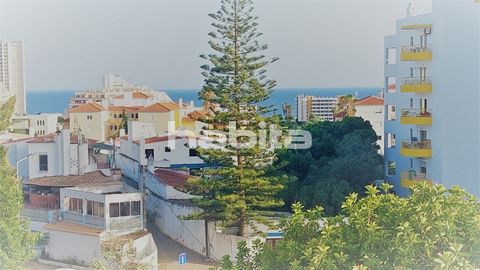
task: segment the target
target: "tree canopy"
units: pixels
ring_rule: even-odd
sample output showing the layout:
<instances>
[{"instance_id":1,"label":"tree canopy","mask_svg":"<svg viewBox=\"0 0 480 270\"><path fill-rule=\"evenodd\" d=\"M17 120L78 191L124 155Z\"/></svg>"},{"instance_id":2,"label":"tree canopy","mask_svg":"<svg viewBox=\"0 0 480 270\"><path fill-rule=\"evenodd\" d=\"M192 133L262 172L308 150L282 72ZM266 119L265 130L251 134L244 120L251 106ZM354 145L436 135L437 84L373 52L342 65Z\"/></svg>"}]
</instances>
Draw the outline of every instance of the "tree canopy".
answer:
<instances>
[{"instance_id":1,"label":"tree canopy","mask_svg":"<svg viewBox=\"0 0 480 270\"><path fill-rule=\"evenodd\" d=\"M214 31L208 34L212 39L209 43L213 53L200 56L209 62L202 66L205 83L199 95L208 109L214 108L211 116L204 119L209 125L209 129L224 132L228 142L220 149L200 149L199 153L206 162L216 166L200 170L200 178L194 178L189 182L190 192L201 197L193 201L204 211L188 217L219 221L227 225L239 225L239 235L245 235L247 226L254 220L264 222L258 210L280 206L284 203L274 195L284 187L277 177L270 175L274 154L268 140L263 148L257 139L259 134L267 131L273 120L265 116L271 110L271 106L262 105L269 99L276 82L266 78L266 67L276 59L268 59L261 53L269 47L256 40L262 35L257 29L258 24L257 19L253 14L252 0L222 0L220 10L210 16L213 20Z\"/></svg>"},{"instance_id":2,"label":"tree canopy","mask_svg":"<svg viewBox=\"0 0 480 270\"><path fill-rule=\"evenodd\" d=\"M320 204L324 206L326 214L334 214L338 212L345 196L352 192L358 192L361 196L364 192L364 187L377 179L382 179L383 173L383 158L378 153L377 136L371 127L370 123L360 118L346 117L343 121L335 122L313 122L299 127L312 133L312 148L303 150L280 150L277 155L278 159L276 166L282 167L284 173L297 179L290 182L280 196L285 201L285 205L291 206L294 202L300 202L307 207L312 207Z\"/></svg>"}]
</instances>

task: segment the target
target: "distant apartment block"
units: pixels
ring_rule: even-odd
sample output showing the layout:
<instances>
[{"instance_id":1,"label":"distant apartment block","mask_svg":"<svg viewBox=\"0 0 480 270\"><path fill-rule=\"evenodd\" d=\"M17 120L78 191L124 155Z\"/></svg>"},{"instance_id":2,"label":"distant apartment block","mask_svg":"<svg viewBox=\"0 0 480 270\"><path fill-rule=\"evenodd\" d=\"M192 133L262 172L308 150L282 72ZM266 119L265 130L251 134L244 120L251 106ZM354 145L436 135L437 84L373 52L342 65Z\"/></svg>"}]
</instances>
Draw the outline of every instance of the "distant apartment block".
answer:
<instances>
[{"instance_id":1,"label":"distant apartment block","mask_svg":"<svg viewBox=\"0 0 480 270\"><path fill-rule=\"evenodd\" d=\"M134 88L137 87L133 84L127 81L118 75L116 74L111 73L107 73L104 77L104 89L125 89Z\"/></svg>"},{"instance_id":2,"label":"distant apartment block","mask_svg":"<svg viewBox=\"0 0 480 270\"><path fill-rule=\"evenodd\" d=\"M480 41L478 34L480 30L480 3L472 0L434 0L432 4L432 13L413 17L412 7L408 8L407 17L397 21L396 34L385 37L385 121L385 163L387 180L393 184L398 195L408 195L408 187L420 181L439 183L449 187L458 185L476 196L480 196L480 112L480 59L479 55Z\"/></svg>"},{"instance_id":3,"label":"distant apartment block","mask_svg":"<svg viewBox=\"0 0 480 270\"><path fill-rule=\"evenodd\" d=\"M24 78L24 63L23 42L19 41L0 41L0 102L3 102L12 96L16 96L16 101L15 114L26 114L26 94Z\"/></svg>"},{"instance_id":4,"label":"distant apartment block","mask_svg":"<svg viewBox=\"0 0 480 270\"><path fill-rule=\"evenodd\" d=\"M297 112L296 117L298 122L305 122L309 121L313 117L319 118L324 121L334 121L334 110L338 103L337 97L324 97L312 96L300 95L296 97L296 104Z\"/></svg>"}]
</instances>

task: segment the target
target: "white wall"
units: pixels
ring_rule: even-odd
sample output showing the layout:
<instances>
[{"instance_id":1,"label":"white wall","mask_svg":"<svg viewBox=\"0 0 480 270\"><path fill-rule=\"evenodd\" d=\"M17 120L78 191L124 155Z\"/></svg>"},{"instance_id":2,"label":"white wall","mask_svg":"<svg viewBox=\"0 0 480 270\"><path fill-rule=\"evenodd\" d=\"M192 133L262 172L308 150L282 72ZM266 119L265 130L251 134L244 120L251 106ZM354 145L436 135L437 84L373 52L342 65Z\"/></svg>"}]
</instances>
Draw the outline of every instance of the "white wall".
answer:
<instances>
[{"instance_id":1,"label":"white wall","mask_svg":"<svg viewBox=\"0 0 480 270\"><path fill-rule=\"evenodd\" d=\"M101 243L100 236L96 236L57 231L52 230L48 230L49 236L48 244L45 249L45 251L51 259L62 261L75 261L86 266L95 258L100 256L100 247Z\"/></svg>"},{"instance_id":2,"label":"white wall","mask_svg":"<svg viewBox=\"0 0 480 270\"><path fill-rule=\"evenodd\" d=\"M435 102L435 111L433 115L432 136L432 156L433 176L434 180L450 187L454 185L458 185L476 196L480 196L480 57L480 4L472 0L433 0L434 35L434 74L432 95Z\"/></svg>"},{"instance_id":3,"label":"white wall","mask_svg":"<svg viewBox=\"0 0 480 270\"><path fill-rule=\"evenodd\" d=\"M355 116L363 118L365 120L369 121L371 125L377 136L381 136L381 140L377 140L377 144L380 146L379 153L383 155L384 151L384 137L385 139L384 130L384 105L356 105L355 108L356 109Z\"/></svg>"}]
</instances>

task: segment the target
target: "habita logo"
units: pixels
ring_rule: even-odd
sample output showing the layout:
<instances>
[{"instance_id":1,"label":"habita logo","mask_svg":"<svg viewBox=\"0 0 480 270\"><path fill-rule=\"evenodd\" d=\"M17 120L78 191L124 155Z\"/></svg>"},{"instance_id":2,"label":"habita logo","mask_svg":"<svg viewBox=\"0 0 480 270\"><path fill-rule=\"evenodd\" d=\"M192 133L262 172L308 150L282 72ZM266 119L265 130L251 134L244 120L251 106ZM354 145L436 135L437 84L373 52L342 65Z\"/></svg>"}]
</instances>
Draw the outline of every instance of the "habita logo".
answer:
<instances>
[{"instance_id":1,"label":"habita logo","mask_svg":"<svg viewBox=\"0 0 480 270\"><path fill-rule=\"evenodd\" d=\"M255 129L238 129L235 121L230 121L228 125L228 132L217 130L203 130L198 134L191 136L184 136L189 138L189 147L194 148L198 147L203 148L212 148L212 146L220 148L248 149L257 147L260 149L269 150L285 148L294 150L309 149L312 145L312 136L310 132L302 129L282 130L276 125L272 124L267 127L266 122L260 122ZM176 134L186 133L184 130L175 130L175 121L169 121L168 126L168 147L174 149Z\"/></svg>"}]
</instances>

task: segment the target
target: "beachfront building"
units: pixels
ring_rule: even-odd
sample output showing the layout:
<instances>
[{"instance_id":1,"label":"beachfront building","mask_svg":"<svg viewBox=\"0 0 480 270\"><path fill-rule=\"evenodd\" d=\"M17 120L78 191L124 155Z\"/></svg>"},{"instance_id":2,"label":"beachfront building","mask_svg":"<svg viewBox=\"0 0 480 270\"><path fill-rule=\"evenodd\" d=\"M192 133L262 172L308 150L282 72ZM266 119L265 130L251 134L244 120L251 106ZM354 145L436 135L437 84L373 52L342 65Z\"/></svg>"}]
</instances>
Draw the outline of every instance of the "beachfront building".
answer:
<instances>
[{"instance_id":1,"label":"beachfront building","mask_svg":"<svg viewBox=\"0 0 480 270\"><path fill-rule=\"evenodd\" d=\"M296 117L298 122L306 122L313 118L318 118L324 121L334 121L334 110L338 103L338 97L328 97L312 96L300 95L296 97L296 106L297 110Z\"/></svg>"},{"instance_id":2,"label":"beachfront building","mask_svg":"<svg viewBox=\"0 0 480 270\"><path fill-rule=\"evenodd\" d=\"M34 115L15 115L11 118L12 123L9 129L11 133L30 135L32 137L37 136L41 136L53 133L61 129L61 125L58 118L62 117L62 114L52 113L41 113Z\"/></svg>"},{"instance_id":3,"label":"beachfront building","mask_svg":"<svg viewBox=\"0 0 480 270\"><path fill-rule=\"evenodd\" d=\"M23 41L4 41L0 40L0 102L4 102L9 98L13 96L16 97L15 113L20 115L22 114L26 114L26 95L24 75L24 64Z\"/></svg>"},{"instance_id":4,"label":"beachfront building","mask_svg":"<svg viewBox=\"0 0 480 270\"><path fill-rule=\"evenodd\" d=\"M385 78L387 91L385 95L385 163L387 180L395 186L395 191L402 196L408 194L408 187L419 181L439 183L449 187L458 185L476 196L480 196L480 120L480 81L477 76L480 72L480 59L479 54L480 40L478 36L480 29L480 2L470 0L433 0L432 13L418 16L411 16L397 21L396 34L385 38ZM410 9L407 15L413 15Z\"/></svg>"},{"instance_id":5,"label":"beachfront building","mask_svg":"<svg viewBox=\"0 0 480 270\"><path fill-rule=\"evenodd\" d=\"M377 144L380 146L379 153L383 155L384 151L384 102L383 98L375 96L369 96L358 100L355 104L355 116L360 117L367 121L369 121L371 125L377 136Z\"/></svg>"},{"instance_id":6,"label":"beachfront building","mask_svg":"<svg viewBox=\"0 0 480 270\"><path fill-rule=\"evenodd\" d=\"M70 110L85 104L94 102L100 104L105 107L112 106L118 106L135 107L140 106L144 107L156 103L163 103L172 101L170 97L163 91L157 91L143 87L136 86L124 80L117 75L109 73L104 78L104 89L96 89L80 91L75 92L74 96L70 98L68 109Z\"/></svg>"},{"instance_id":7,"label":"beachfront building","mask_svg":"<svg viewBox=\"0 0 480 270\"><path fill-rule=\"evenodd\" d=\"M70 130L65 129L60 132L37 137L5 142L3 144L8 150L8 159L11 166L18 169L18 174L21 179L30 179L49 176L70 175L78 175L97 170L97 163L93 154L93 150L88 147L95 142L90 140L70 134Z\"/></svg>"},{"instance_id":8,"label":"beachfront building","mask_svg":"<svg viewBox=\"0 0 480 270\"><path fill-rule=\"evenodd\" d=\"M185 116L183 106L172 102L166 103L156 103L141 109L137 111L138 115L138 121L146 123L153 123L154 127L158 134L167 133L169 130L169 125L171 125L170 128L176 130L180 127L181 123L181 119Z\"/></svg>"}]
</instances>

